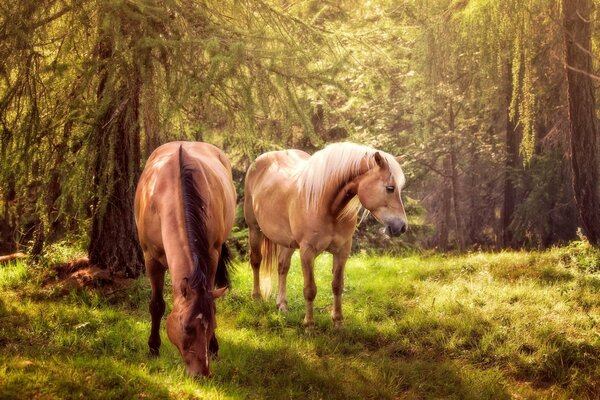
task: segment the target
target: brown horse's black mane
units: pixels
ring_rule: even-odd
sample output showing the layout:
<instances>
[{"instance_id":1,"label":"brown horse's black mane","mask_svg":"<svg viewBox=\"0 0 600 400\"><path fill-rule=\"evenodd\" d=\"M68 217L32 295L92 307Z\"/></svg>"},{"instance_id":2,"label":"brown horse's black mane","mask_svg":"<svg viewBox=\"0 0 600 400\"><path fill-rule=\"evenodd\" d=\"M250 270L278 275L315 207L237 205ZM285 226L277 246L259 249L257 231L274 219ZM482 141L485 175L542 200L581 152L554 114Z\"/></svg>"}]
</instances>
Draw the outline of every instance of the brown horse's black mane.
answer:
<instances>
[{"instance_id":1,"label":"brown horse's black mane","mask_svg":"<svg viewBox=\"0 0 600 400\"><path fill-rule=\"evenodd\" d=\"M180 146L179 153L181 186L185 224L193 265L193 270L189 280L190 287L197 290L198 298L197 311L203 313L208 321L212 320L214 310L212 294L208 283L209 263L210 259L206 220L205 202L201 195L194 178L195 168L185 164L183 146ZM225 249L218 264L216 278L217 284L228 282L227 263L224 258L229 255ZM225 243L222 248L226 249Z\"/></svg>"}]
</instances>

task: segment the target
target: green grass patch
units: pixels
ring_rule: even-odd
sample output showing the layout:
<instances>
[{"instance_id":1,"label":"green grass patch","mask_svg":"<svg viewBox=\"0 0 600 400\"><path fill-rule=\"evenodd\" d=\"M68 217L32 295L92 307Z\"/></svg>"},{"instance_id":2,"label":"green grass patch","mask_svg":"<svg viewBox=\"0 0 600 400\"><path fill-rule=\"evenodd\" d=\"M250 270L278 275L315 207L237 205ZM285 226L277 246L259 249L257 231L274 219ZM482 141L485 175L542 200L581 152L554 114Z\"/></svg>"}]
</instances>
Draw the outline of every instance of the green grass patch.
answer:
<instances>
[{"instance_id":1,"label":"green grass patch","mask_svg":"<svg viewBox=\"0 0 600 400\"><path fill-rule=\"evenodd\" d=\"M427 399L431 398L458 399L596 399L600 393L600 273L598 251L578 242L569 246L542 252L475 253L457 256L433 255L411 255L403 257L356 255L347 262L343 308L345 318L343 328L334 330L329 315L332 305L330 255L322 255L316 260L317 296L315 303L316 328L308 332L301 326L304 313L301 270L297 253L293 258L288 284L288 315L277 313L274 298L259 302L250 299L252 273L246 262L237 263L231 291L218 302L218 335L221 349L219 360L212 363L212 380L187 379L179 353L167 339L163 324L161 356L151 360L147 355L149 285L143 276L117 297L106 297L91 291L56 293L50 288L39 288L34 271L25 262L0 267L0 398L73 398L108 399L112 398L305 399Z\"/></svg>"}]
</instances>

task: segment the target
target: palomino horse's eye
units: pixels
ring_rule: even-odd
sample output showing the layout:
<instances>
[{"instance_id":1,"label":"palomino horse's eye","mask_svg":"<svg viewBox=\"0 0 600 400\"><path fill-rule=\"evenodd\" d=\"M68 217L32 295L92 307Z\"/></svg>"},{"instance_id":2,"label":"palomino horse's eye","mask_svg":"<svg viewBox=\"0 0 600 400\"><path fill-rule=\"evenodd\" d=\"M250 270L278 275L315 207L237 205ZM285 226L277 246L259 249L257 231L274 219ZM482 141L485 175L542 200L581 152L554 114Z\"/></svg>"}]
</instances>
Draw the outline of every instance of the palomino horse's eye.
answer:
<instances>
[{"instance_id":1,"label":"palomino horse's eye","mask_svg":"<svg viewBox=\"0 0 600 400\"><path fill-rule=\"evenodd\" d=\"M387 193L393 193L395 189L395 186L389 185L385 187L387 188L386 189Z\"/></svg>"}]
</instances>

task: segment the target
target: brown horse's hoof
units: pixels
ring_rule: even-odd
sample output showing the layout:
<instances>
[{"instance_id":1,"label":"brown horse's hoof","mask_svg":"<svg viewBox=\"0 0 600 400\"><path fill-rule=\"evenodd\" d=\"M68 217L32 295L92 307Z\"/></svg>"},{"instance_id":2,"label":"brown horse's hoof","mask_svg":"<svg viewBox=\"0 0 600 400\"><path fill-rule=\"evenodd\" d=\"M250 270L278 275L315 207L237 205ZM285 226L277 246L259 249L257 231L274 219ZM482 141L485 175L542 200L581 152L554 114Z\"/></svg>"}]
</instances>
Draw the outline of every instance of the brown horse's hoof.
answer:
<instances>
[{"instance_id":1,"label":"brown horse's hoof","mask_svg":"<svg viewBox=\"0 0 600 400\"><path fill-rule=\"evenodd\" d=\"M157 358L159 355L159 350L157 349L152 349L152 347L149 351L149 357L152 358Z\"/></svg>"}]
</instances>

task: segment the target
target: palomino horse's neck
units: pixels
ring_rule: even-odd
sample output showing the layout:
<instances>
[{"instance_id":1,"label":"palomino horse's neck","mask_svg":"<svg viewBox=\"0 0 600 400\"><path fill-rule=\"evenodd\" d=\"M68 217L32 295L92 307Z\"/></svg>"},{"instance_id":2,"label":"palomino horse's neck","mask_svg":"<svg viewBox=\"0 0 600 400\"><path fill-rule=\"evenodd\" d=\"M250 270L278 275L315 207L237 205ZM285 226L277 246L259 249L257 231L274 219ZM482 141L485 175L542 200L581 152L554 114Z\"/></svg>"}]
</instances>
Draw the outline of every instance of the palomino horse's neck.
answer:
<instances>
[{"instance_id":1,"label":"palomino horse's neck","mask_svg":"<svg viewBox=\"0 0 600 400\"><path fill-rule=\"evenodd\" d=\"M357 197L358 184L361 178L371 167L367 155L360 161L360 167L357 169L342 182L338 182L333 179L325 185L320 201L320 206L324 208L333 217L338 220L349 219L356 218L360 204Z\"/></svg>"}]
</instances>

